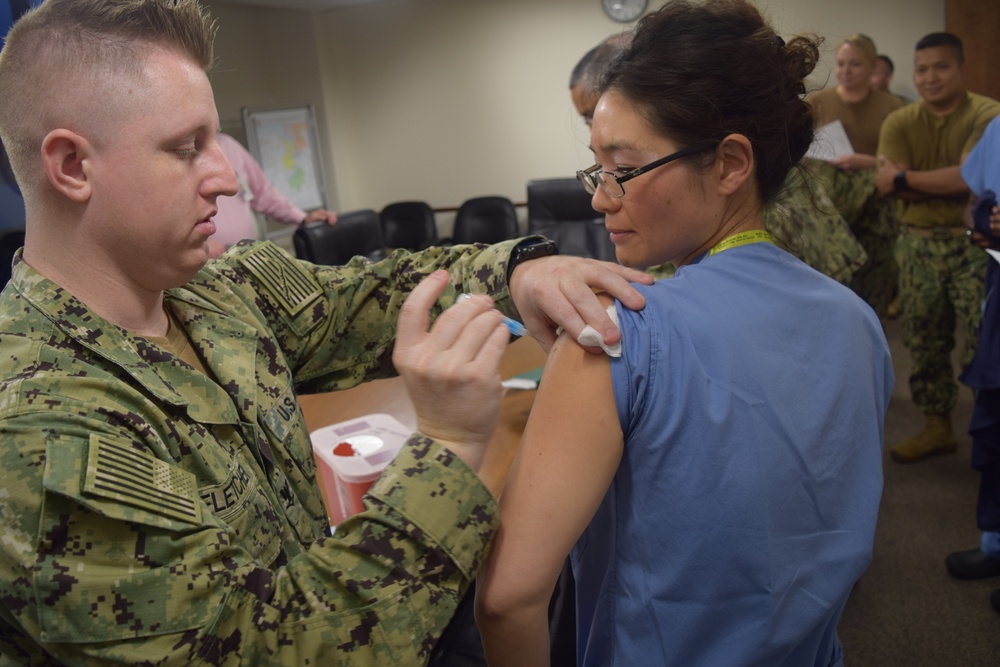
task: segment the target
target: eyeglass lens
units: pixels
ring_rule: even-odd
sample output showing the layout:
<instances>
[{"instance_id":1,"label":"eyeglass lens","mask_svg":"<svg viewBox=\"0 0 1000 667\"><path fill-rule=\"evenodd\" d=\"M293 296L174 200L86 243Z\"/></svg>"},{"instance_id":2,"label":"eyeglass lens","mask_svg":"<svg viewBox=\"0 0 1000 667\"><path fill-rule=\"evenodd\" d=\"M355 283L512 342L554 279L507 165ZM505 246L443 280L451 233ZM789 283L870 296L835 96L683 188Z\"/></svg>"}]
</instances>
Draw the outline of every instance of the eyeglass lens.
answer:
<instances>
[{"instance_id":1,"label":"eyeglass lens","mask_svg":"<svg viewBox=\"0 0 1000 667\"><path fill-rule=\"evenodd\" d=\"M577 179L583 186L586 192L591 195L595 194L597 188L599 184L598 179L602 182L608 195L615 198L621 198L624 194L624 190L622 186L613 175L599 169L598 165L594 165L586 170L577 171Z\"/></svg>"}]
</instances>

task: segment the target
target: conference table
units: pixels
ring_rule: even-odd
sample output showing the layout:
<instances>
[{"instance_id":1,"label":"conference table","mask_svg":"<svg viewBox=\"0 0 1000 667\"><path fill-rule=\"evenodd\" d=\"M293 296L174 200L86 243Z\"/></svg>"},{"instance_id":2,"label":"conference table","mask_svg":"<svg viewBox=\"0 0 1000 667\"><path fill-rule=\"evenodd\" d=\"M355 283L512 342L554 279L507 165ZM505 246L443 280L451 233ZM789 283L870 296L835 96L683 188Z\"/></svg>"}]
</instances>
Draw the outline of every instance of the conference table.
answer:
<instances>
[{"instance_id":1,"label":"conference table","mask_svg":"<svg viewBox=\"0 0 1000 667\"><path fill-rule=\"evenodd\" d=\"M388 414L409 428L416 428L416 414L402 379L397 377L368 382L350 389L336 392L300 396L299 400L308 430L312 432L322 427L375 413ZM497 429L489 445L479 472L481 478L494 495L499 496L518 447L536 392L532 390L509 389L502 398ZM501 378L506 379L541 367L545 361L545 353L536 341L528 336L515 341L509 345L501 362Z\"/></svg>"}]
</instances>

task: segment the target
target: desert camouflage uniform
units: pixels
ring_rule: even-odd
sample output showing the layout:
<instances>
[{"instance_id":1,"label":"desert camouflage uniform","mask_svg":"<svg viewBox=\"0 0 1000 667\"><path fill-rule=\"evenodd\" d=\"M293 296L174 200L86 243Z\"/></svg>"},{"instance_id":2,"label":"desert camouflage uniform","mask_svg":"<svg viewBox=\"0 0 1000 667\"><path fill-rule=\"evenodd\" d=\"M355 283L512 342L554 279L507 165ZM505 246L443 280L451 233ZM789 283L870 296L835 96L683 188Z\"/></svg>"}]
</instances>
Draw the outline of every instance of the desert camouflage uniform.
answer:
<instances>
[{"instance_id":1,"label":"desert camouflage uniform","mask_svg":"<svg viewBox=\"0 0 1000 667\"><path fill-rule=\"evenodd\" d=\"M201 374L167 351L104 320L18 259L0 302L0 462L2 466L0 568L0 664L247 665L422 665L481 561L497 522L494 498L465 465L440 445L416 433L371 491L365 514L341 523L336 538L323 538L327 520L316 484L312 449L296 393L331 391L390 374L395 324L405 294L434 268L449 268L459 289L492 294L506 314L516 316L506 288L505 271L512 242L476 253L464 245L409 255L399 251L377 265L356 259L344 268L300 264L270 243L243 242L201 271L190 284L167 292L165 299L213 378Z\"/></svg>"},{"instance_id":2,"label":"desert camouflage uniform","mask_svg":"<svg viewBox=\"0 0 1000 667\"><path fill-rule=\"evenodd\" d=\"M818 271L846 285L850 285L854 274L868 261L868 256L828 193L823 182L815 176L815 161L807 161L805 175L795 168L790 171L775 202L764 209L764 224L781 246Z\"/></svg>"}]
</instances>

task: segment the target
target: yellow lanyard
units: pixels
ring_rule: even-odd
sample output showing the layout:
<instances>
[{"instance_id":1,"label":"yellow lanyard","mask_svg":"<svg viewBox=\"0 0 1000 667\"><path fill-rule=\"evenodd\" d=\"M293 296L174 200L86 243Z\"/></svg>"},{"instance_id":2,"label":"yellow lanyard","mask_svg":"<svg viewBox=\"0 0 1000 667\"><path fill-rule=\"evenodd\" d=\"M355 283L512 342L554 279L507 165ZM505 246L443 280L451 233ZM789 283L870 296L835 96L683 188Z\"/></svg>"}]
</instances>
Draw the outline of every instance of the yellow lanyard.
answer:
<instances>
[{"instance_id":1,"label":"yellow lanyard","mask_svg":"<svg viewBox=\"0 0 1000 667\"><path fill-rule=\"evenodd\" d=\"M773 237L766 230L749 230L725 238L709 250L708 255L712 255L732 248L755 243L763 242L774 243Z\"/></svg>"}]
</instances>

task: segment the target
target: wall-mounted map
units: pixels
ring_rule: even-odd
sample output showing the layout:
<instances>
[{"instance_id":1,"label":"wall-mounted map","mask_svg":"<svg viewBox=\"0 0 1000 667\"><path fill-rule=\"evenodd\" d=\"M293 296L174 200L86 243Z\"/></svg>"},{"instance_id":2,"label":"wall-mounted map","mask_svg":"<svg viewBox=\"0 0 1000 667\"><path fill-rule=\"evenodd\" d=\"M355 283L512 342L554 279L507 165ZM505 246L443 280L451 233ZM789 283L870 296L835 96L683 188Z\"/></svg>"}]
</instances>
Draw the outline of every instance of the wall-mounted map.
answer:
<instances>
[{"instance_id":1,"label":"wall-mounted map","mask_svg":"<svg viewBox=\"0 0 1000 667\"><path fill-rule=\"evenodd\" d=\"M299 208L306 210L327 207L323 171L314 114L312 106L268 110L243 109L244 121L249 149L260 164L271 183Z\"/></svg>"}]
</instances>

